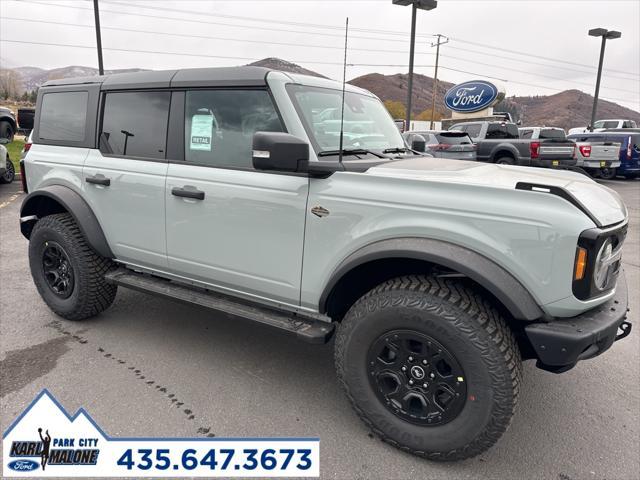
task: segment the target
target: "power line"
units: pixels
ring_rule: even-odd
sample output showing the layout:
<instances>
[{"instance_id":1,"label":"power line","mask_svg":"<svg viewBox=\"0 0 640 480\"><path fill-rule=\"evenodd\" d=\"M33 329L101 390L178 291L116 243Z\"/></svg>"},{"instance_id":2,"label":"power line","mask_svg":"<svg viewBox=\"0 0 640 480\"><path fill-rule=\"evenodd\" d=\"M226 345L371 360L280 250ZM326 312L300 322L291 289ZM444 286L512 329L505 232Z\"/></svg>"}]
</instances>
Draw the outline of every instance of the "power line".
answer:
<instances>
[{"instance_id":1,"label":"power line","mask_svg":"<svg viewBox=\"0 0 640 480\"><path fill-rule=\"evenodd\" d=\"M531 57L578 66L592 70L597 70L594 66L569 61L520 51L507 49L503 47L465 40L454 37L450 37L454 40L484 48L502 51L525 57ZM197 14L212 17L222 17L239 19L243 21L251 21L267 23L293 24L309 28L332 29L340 30L342 28L332 25L298 22L291 22L275 19L259 19L254 17L225 15L206 12L199 12ZM173 19L188 22L220 25L238 28L255 29L255 26L222 23L182 18L178 19ZM122 2L104 2L109 4L173 12L184 13L184 11L155 6L151 7L142 5L121 3ZM166 20L168 17L137 13L100 9L102 11L116 14L157 18ZM359 31L370 32L387 35L399 35L406 36L407 32L360 28ZM85 10L93 10L82 7L43 2L23 0L27 3L31 3L66 8ZM357 36L353 35L350 37L373 40L405 43L405 40L388 38ZM292 33L309 34L309 32L274 28L270 27L261 27L262 30L277 31ZM625 71L609 69L610 72L639 77L640 75ZM342 38L340 34L313 32L314 35L328 36ZM416 33L417 37L432 37L433 35L425 33Z\"/></svg>"},{"instance_id":2,"label":"power line","mask_svg":"<svg viewBox=\"0 0 640 480\"><path fill-rule=\"evenodd\" d=\"M134 33L153 34L188 38L218 40L232 41L244 43L250 43L286 46L292 46L291 43L236 38L204 35L184 34L174 32L131 29L119 27L112 27L102 25L101 28L107 30L121 31ZM82 24L78 24L45 20L29 19L3 16L2 20L9 20L56 25L87 28L93 29L94 25ZM355 48L351 47L349 51L358 51L378 53L402 53L398 50L378 49ZM342 50L342 47L311 44L306 43L296 43L295 46L318 48L336 50ZM423 55L434 55L429 52L424 52Z\"/></svg>"},{"instance_id":3,"label":"power line","mask_svg":"<svg viewBox=\"0 0 640 480\"><path fill-rule=\"evenodd\" d=\"M491 57L495 58L499 58L511 61L528 64L529 65L534 65L580 73L586 75L592 75L592 72L588 72L583 70L578 70L574 68L559 66L561 65L552 65L547 63L535 62L530 59L521 59L497 54L493 52L487 52L448 45L447 49L452 49ZM607 74L606 78L614 78L626 81L636 81L633 79L619 76L611 74Z\"/></svg>"},{"instance_id":4,"label":"power line","mask_svg":"<svg viewBox=\"0 0 640 480\"><path fill-rule=\"evenodd\" d=\"M153 34L190 38L233 41L244 43L248 43L267 44L285 46L292 46L289 43L243 39L224 37L199 35L131 29L116 27L102 26L103 29L108 30L121 31L134 33ZM505 68L499 65L481 62L466 58L447 55L442 55L442 57L499 69L561 81L570 82L580 85L591 87L593 85L583 82L579 82L557 77L511 68ZM14 17L3 17L3 19L8 20L38 23L78 27L94 29L93 25L77 24L73 24L62 22L57 22L44 20L26 19ZM396 50L374 49L352 48L350 50L378 53L403 53ZM314 48L342 50L338 47L310 44L301 44L299 43L295 46L300 46ZM610 90L620 91L635 94L639 92L613 87L604 87ZM433 55L433 53L427 52L416 52L427 55Z\"/></svg>"},{"instance_id":5,"label":"power line","mask_svg":"<svg viewBox=\"0 0 640 480\"><path fill-rule=\"evenodd\" d=\"M526 55L535 58L541 59L578 66L595 70L598 68L590 65L583 64L569 61L564 59L560 59L538 55L536 54L519 52L514 50L507 49L503 47L499 47L492 45L484 44L477 42L469 41L454 37L451 39L463 43L481 47L510 53L520 55ZM626 75L639 76L640 74L636 74L619 70L609 69L609 71Z\"/></svg>"},{"instance_id":6,"label":"power line","mask_svg":"<svg viewBox=\"0 0 640 480\"><path fill-rule=\"evenodd\" d=\"M214 17L229 18L244 21L249 21L265 23L273 23L297 26L340 30L341 27L328 25L299 22L294 22L272 19L261 19L250 17L204 12L199 12L199 15ZM593 66L569 62L559 59L554 59L516 51L467 41L459 39L454 39L464 43L468 43L495 49L501 49L508 52L523 55L565 63L572 63L573 65L584 66L591 69L596 69ZM105 1L106 4L116 5L146 9L151 9L183 14L186 12L176 9L163 7L138 5L114 1ZM406 36L406 32L391 31L387 30L363 29L352 28L352 30L357 31L375 33L381 33L387 35L399 35ZM434 35L431 34L421 33L416 36L426 37ZM613 72L625 74L629 74L629 72L610 70Z\"/></svg>"},{"instance_id":7,"label":"power line","mask_svg":"<svg viewBox=\"0 0 640 480\"><path fill-rule=\"evenodd\" d=\"M212 58L238 60L255 61L260 59L249 57L212 55L200 54L193 54L176 52L156 51L103 47L103 50L138 53L156 54L174 56L184 56L206 58ZM453 71L504 81L510 83L523 85L561 92L565 90L541 85L522 82L509 79L502 79L478 73L440 66L443 69ZM0 42L46 46L67 47L71 48L94 49L94 46L70 44L50 43L19 40L4 39L0 39ZM391 67L406 68L407 64L377 64L353 63L348 66L361 67ZM295 63L301 63L325 65L336 65L340 66L343 64L336 62L310 61L308 60L290 60ZM627 99L608 97L602 97L602 100L627 102ZM416 67L425 68L432 68L434 65L416 65Z\"/></svg>"}]
</instances>

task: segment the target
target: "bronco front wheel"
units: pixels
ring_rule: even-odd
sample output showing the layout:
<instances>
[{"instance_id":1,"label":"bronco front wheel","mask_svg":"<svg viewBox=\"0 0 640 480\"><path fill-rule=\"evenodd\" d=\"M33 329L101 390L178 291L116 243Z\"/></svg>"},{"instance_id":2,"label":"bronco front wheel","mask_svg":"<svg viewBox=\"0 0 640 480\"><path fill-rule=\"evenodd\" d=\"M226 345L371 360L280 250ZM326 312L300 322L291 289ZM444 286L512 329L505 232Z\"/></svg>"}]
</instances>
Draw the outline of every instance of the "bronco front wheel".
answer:
<instances>
[{"instance_id":1,"label":"bronco front wheel","mask_svg":"<svg viewBox=\"0 0 640 480\"><path fill-rule=\"evenodd\" d=\"M339 378L357 413L383 440L405 451L434 460L461 460L481 453L493 445L508 427L516 406L521 373L520 353L512 333L495 309L479 295L456 282L424 276L410 276L393 279L380 285L356 302L344 318L336 337L335 360Z\"/></svg>"}]
</instances>

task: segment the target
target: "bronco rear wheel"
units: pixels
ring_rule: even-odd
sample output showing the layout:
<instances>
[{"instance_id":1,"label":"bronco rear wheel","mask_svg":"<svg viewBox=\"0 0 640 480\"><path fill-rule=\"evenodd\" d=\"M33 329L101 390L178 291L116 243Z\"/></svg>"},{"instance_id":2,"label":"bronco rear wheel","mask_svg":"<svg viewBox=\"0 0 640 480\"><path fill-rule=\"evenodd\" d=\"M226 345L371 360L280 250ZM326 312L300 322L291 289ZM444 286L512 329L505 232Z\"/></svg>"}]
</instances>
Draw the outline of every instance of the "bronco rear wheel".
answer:
<instances>
[{"instance_id":1,"label":"bronco rear wheel","mask_svg":"<svg viewBox=\"0 0 640 480\"><path fill-rule=\"evenodd\" d=\"M358 415L385 441L405 451L434 460L461 460L481 453L493 445L506 430L515 410L521 378L521 358L514 336L496 310L477 293L453 281L424 276L409 276L390 280L378 286L355 303L344 318L336 335L335 358L338 376Z\"/></svg>"},{"instance_id":2,"label":"bronco rear wheel","mask_svg":"<svg viewBox=\"0 0 640 480\"><path fill-rule=\"evenodd\" d=\"M54 312L64 318L71 320L82 320L96 315L110 306L116 295L117 287L106 282L103 276L115 266L111 260L101 257L90 247L70 214L65 213L46 216L37 221L31 233L29 247L29 260L32 277L41 297Z\"/></svg>"}]
</instances>

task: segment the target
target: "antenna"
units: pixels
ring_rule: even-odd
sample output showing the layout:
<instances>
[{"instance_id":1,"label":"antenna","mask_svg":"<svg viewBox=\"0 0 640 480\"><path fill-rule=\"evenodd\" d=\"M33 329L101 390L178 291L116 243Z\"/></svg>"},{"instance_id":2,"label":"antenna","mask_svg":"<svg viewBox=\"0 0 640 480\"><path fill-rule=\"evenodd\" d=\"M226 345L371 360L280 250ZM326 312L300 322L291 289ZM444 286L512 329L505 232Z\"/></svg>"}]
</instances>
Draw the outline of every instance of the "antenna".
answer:
<instances>
[{"instance_id":1,"label":"antenna","mask_svg":"<svg viewBox=\"0 0 640 480\"><path fill-rule=\"evenodd\" d=\"M344 52L343 75L342 90L341 113L340 127L339 150L339 163L342 164L343 154L343 138L344 130L343 132L344 120L345 92L346 82L347 53L348 29L349 18L347 16L346 20L345 31L345 45Z\"/></svg>"}]
</instances>

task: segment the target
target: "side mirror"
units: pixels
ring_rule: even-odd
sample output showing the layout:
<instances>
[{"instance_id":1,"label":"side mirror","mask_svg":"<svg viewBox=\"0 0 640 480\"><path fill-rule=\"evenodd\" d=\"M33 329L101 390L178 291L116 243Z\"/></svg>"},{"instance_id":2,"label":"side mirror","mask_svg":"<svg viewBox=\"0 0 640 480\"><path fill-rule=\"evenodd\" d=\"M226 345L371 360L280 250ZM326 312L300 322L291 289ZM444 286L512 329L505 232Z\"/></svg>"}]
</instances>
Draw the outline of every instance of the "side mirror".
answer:
<instances>
[{"instance_id":1,"label":"side mirror","mask_svg":"<svg viewBox=\"0 0 640 480\"><path fill-rule=\"evenodd\" d=\"M277 132L256 132L253 137L253 147L252 160L254 168L258 170L272 171L293 172L304 173L308 172L309 154L309 144L299 138L287 133Z\"/></svg>"},{"instance_id":2,"label":"side mirror","mask_svg":"<svg viewBox=\"0 0 640 480\"><path fill-rule=\"evenodd\" d=\"M418 152L424 153L426 150L426 142L425 138L421 135L416 134L412 136L411 145L411 149Z\"/></svg>"},{"instance_id":3,"label":"side mirror","mask_svg":"<svg viewBox=\"0 0 640 480\"><path fill-rule=\"evenodd\" d=\"M522 120L518 120L516 123L516 125L520 126L521 124L522 126Z\"/></svg>"}]
</instances>

